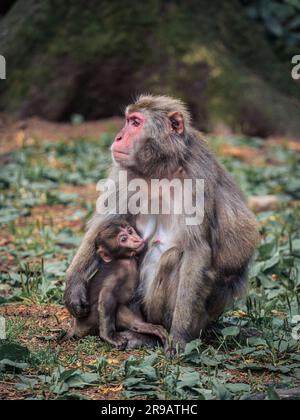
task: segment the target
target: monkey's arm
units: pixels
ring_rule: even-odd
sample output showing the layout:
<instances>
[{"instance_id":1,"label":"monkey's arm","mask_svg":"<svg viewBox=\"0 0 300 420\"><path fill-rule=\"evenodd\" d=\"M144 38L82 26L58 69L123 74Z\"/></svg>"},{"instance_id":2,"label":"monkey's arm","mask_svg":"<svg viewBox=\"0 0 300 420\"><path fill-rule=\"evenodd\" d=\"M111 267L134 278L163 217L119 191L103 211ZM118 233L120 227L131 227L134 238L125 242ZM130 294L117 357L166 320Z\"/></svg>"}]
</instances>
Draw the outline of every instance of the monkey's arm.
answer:
<instances>
[{"instance_id":1,"label":"monkey's arm","mask_svg":"<svg viewBox=\"0 0 300 420\"><path fill-rule=\"evenodd\" d=\"M90 240L90 232L87 232L80 247L77 252L70 266L67 271L66 282L66 287L64 297L65 304L72 315L76 318L84 318L90 313L90 303L88 299L87 287L89 280L96 272L99 267L99 260L95 252L94 242Z\"/></svg>"}]
</instances>

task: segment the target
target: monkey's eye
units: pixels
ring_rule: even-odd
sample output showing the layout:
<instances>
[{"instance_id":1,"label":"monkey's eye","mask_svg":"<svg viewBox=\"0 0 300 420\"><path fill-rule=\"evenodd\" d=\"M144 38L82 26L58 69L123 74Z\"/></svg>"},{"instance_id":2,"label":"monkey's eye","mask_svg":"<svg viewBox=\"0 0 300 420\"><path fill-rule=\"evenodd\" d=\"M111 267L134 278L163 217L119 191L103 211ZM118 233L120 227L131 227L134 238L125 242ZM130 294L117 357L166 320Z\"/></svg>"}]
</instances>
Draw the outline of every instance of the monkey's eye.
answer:
<instances>
[{"instance_id":1,"label":"monkey's eye","mask_svg":"<svg viewBox=\"0 0 300 420\"><path fill-rule=\"evenodd\" d=\"M136 127L140 126L140 121L136 119L135 119L133 120L132 121L132 125Z\"/></svg>"},{"instance_id":2,"label":"monkey's eye","mask_svg":"<svg viewBox=\"0 0 300 420\"><path fill-rule=\"evenodd\" d=\"M121 243L125 243L126 242L128 238L127 235L121 235L120 237L120 241Z\"/></svg>"},{"instance_id":3,"label":"monkey's eye","mask_svg":"<svg viewBox=\"0 0 300 420\"><path fill-rule=\"evenodd\" d=\"M129 235L132 235L134 232L133 228L128 228L127 230Z\"/></svg>"}]
</instances>

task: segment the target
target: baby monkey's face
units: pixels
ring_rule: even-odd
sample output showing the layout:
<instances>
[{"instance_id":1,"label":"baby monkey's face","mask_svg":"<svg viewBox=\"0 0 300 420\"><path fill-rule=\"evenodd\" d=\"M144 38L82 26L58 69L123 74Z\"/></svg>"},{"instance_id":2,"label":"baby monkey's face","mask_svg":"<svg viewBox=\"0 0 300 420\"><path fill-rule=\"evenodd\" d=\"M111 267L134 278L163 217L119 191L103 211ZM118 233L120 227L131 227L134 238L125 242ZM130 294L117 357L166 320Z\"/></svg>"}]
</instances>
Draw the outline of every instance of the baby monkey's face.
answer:
<instances>
[{"instance_id":1,"label":"baby monkey's face","mask_svg":"<svg viewBox=\"0 0 300 420\"><path fill-rule=\"evenodd\" d=\"M142 252L145 246L145 241L140 237L132 226L128 225L125 227L121 227L117 237L118 244L122 249L127 250L130 254L131 255L137 255Z\"/></svg>"},{"instance_id":2,"label":"baby monkey's face","mask_svg":"<svg viewBox=\"0 0 300 420\"><path fill-rule=\"evenodd\" d=\"M115 223L109 224L103 228L103 230L99 232L99 236L96 240L96 248L98 254L104 262L108 263L116 259L123 258L130 258L134 257L142 252L145 246L145 241L140 237L132 226L124 222L119 224Z\"/></svg>"}]
</instances>

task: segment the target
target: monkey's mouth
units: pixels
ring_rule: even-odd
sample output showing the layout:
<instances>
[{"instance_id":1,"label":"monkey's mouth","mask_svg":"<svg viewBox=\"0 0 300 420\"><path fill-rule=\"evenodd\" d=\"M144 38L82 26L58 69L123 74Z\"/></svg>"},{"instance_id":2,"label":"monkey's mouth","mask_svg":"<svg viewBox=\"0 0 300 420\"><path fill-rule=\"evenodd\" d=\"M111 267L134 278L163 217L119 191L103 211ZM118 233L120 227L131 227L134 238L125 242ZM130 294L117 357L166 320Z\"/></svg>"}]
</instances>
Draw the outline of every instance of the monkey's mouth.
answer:
<instances>
[{"instance_id":1,"label":"monkey's mouth","mask_svg":"<svg viewBox=\"0 0 300 420\"><path fill-rule=\"evenodd\" d=\"M116 160L124 160L128 159L129 154L122 151L117 150L113 150L112 152L113 156Z\"/></svg>"},{"instance_id":2,"label":"monkey's mouth","mask_svg":"<svg viewBox=\"0 0 300 420\"><path fill-rule=\"evenodd\" d=\"M140 246L130 253L130 257L135 257L140 254L143 250L145 246L145 245L143 242Z\"/></svg>"},{"instance_id":3,"label":"monkey's mouth","mask_svg":"<svg viewBox=\"0 0 300 420\"><path fill-rule=\"evenodd\" d=\"M141 245L137 248L136 249L135 251L137 255L138 254L144 249L145 245L145 243L141 243Z\"/></svg>"}]
</instances>

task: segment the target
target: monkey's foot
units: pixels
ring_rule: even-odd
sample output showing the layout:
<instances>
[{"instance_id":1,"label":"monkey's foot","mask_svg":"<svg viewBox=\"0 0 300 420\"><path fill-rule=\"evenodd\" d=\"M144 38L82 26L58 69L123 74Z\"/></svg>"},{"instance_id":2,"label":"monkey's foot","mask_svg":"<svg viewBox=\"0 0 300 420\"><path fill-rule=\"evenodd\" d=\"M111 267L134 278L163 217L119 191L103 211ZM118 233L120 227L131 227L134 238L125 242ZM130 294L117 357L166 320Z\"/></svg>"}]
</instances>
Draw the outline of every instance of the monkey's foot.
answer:
<instances>
[{"instance_id":1,"label":"monkey's foot","mask_svg":"<svg viewBox=\"0 0 300 420\"><path fill-rule=\"evenodd\" d=\"M102 339L110 344L120 350L125 350L127 347L128 340L127 336L123 333L114 333L114 334L109 336L109 337L101 335L100 335Z\"/></svg>"},{"instance_id":2,"label":"monkey's foot","mask_svg":"<svg viewBox=\"0 0 300 420\"><path fill-rule=\"evenodd\" d=\"M165 344L165 348L164 348L166 356L170 358L174 358L178 357L184 352L187 342L181 338L170 336L167 343Z\"/></svg>"},{"instance_id":3,"label":"monkey's foot","mask_svg":"<svg viewBox=\"0 0 300 420\"><path fill-rule=\"evenodd\" d=\"M126 348L127 350L139 348L144 347L151 348L155 348L159 346L160 344L158 339L145 334L138 333L131 331L126 331L122 334L125 334L128 340Z\"/></svg>"},{"instance_id":4,"label":"monkey's foot","mask_svg":"<svg viewBox=\"0 0 300 420\"><path fill-rule=\"evenodd\" d=\"M67 331L63 330L57 335L56 340L58 344L61 344L73 338L74 338L74 334L72 329L71 329Z\"/></svg>"}]
</instances>

